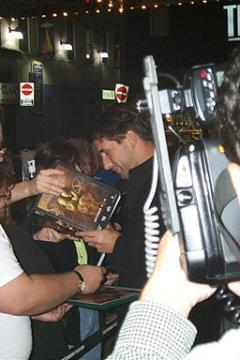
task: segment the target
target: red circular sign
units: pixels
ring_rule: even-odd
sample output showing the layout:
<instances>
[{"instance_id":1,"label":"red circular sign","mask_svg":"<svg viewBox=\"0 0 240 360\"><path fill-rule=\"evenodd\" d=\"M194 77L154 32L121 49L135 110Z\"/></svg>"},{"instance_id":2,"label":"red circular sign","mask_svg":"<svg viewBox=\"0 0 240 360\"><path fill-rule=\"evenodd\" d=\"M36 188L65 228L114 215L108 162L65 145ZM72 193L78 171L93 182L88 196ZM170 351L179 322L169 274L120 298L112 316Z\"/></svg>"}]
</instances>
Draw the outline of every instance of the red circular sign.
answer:
<instances>
[{"instance_id":1,"label":"red circular sign","mask_svg":"<svg viewBox=\"0 0 240 360\"><path fill-rule=\"evenodd\" d=\"M33 88L31 84L27 83L26 83L22 85L21 90L23 95L28 96L32 94L33 90Z\"/></svg>"},{"instance_id":2,"label":"red circular sign","mask_svg":"<svg viewBox=\"0 0 240 360\"><path fill-rule=\"evenodd\" d=\"M127 97L127 92L128 94L127 88L124 86L119 86L116 90L116 96L120 101L124 101Z\"/></svg>"}]
</instances>

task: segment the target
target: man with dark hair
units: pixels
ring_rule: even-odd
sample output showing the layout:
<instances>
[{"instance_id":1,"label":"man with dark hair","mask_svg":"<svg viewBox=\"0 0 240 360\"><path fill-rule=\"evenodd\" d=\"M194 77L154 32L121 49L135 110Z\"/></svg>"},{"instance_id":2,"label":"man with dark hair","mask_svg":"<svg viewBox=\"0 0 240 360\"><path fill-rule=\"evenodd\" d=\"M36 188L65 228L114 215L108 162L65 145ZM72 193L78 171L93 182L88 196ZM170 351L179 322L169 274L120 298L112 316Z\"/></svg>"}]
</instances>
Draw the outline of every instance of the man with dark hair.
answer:
<instances>
[{"instance_id":1,"label":"man with dark hair","mask_svg":"<svg viewBox=\"0 0 240 360\"><path fill-rule=\"evenodd\" d=\"M143 207L150 189L152 174L154 147L152 136L151 125L148 116L139 113L133 105L123 104L119 104L111 107L101 114L94 125L93 136L93 140L106 170L112 170L118 174L123 178L128 179L126 183L126 201L127 215L125 224L123 224L121 233L110 227L100 231L79 232L78 235L82 237L91 246L95 246L98 252L111 254L110 259L115 270L119 275L119 286L142 288L146 280L145 249L144 228ZM152 206L160 207L159 202L158 194L153 198ZM163 222L160 215L159 223L160 225L160 237L164 230Z\"/></svg>"}]
</instances>

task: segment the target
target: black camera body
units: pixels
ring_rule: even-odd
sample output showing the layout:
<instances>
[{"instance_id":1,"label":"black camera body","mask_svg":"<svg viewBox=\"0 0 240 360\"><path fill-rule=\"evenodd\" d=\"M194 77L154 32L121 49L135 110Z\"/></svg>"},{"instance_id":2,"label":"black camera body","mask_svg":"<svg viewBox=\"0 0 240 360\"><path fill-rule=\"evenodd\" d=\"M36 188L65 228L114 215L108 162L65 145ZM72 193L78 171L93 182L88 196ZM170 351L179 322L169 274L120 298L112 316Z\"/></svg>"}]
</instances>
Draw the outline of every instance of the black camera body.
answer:
<instances>
[{"instance_id":1,"label":"black camera body","mask_svg":"<svg viewBox=\"0 0 240 360\"><path fill-rule=\"evenodd\" d=\"M234 192L227 170L228 161L217 139L205 139L180 147L175 158L173 173L173 179L176 202L180 223L180 229L182 245L182 258L188 272L190 278L196 281L202 281L219 285L228 280L238 279L240 276L240 250L237 245L240 244L240 225L239 218L240 214L238 201Z\"/></svg>"},{"instance_id":2,"label":"black camera body","mask_svg":"<svg viewBox=\"0 0 240 360\"><path fill-rule=\"evenodd\" d=\"M148 110L150 111L152 127L157 156L161 189L160 194L161 208L166 225L173 233L177 233L180 240L182 259L191 280L209 283L216 285L221 285L230 280L240 279L240 207L228 175L227 166L229 162L224 153L218 139L204 139L182 145L178 149L172 167L170 164L163 120L163 114L176 111L188 111L192 119L202 128L212 127L215 123L214 109L216 104L217 90L223 78L223 67L212 64L203 65L193 67L185 76L184 88L173 90L158 90L158 81L155 62L152 56L144 58L144 67L145 75L143 83L147 101Z\"/></svg>"}]
</instances>

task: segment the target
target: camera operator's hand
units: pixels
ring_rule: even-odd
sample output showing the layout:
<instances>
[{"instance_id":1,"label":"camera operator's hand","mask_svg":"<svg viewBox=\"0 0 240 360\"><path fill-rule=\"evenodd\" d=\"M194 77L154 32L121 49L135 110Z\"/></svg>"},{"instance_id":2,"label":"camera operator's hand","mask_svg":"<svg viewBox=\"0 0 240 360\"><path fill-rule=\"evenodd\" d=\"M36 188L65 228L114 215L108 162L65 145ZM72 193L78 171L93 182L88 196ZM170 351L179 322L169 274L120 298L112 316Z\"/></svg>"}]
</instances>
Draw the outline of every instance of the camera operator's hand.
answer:
<instances>
[{"instance_id":1,"label":"camera operator's hand","mask_svg":"<svg viewBox=\"0 0 240 360\"><path fill-rule=\"evenodd\" d=\"M88 294L95 292L98 289L102 282L106 271L104 267L88 265L78 265L74 270L78 271L82 276L85 282L86 286L83 292L83 293Z\"/></svg>"},{"instance_id":2,"label":"camera operator's hand","mask_svg":"<svg viewBox=\"0 0 240 360\"><path fill-rule=\"evenodd\" d=\"M228 283L228 285L227 285L230 290L236 295L240 297L240 281L236 281Z\"/></svg>"},{"instance_id":3,"label":"camera operator's hand","mask_svg":"<svg viewBox=\"0 0 240 360\"><path fill-rule=\"evenodd\" d=\"M173 237L170 232L166 232L162 239L161 238L156 264L152 275L150 279L147 283L141 295L141 300L155 301L172 308L182 314L182 315L187 317L191 309L198 303L208 298L217 290L205 284L195 283L188 280L185 273L181 267L180 260L180 250L177 236Z\"/></svg>"}]
</instances>

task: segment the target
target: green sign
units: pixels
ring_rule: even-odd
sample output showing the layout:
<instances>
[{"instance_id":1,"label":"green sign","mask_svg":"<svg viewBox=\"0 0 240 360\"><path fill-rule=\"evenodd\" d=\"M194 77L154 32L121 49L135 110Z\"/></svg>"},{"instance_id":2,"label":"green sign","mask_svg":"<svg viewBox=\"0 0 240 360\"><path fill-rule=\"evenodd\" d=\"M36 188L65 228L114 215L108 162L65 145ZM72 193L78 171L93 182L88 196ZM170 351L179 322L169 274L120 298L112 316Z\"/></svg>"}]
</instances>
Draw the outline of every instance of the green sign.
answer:
<instances>
[{"instance_id":1,"label":"green sign","mask_svg":"<svg viewBox=\"0 0 240 360\"><path fill-rule=\"evenodd\" d=\"M104 90L103 88L102 93L102 99L105 100L115 100L115 94L114 90Z\"/></svg>"}]
</instances>

